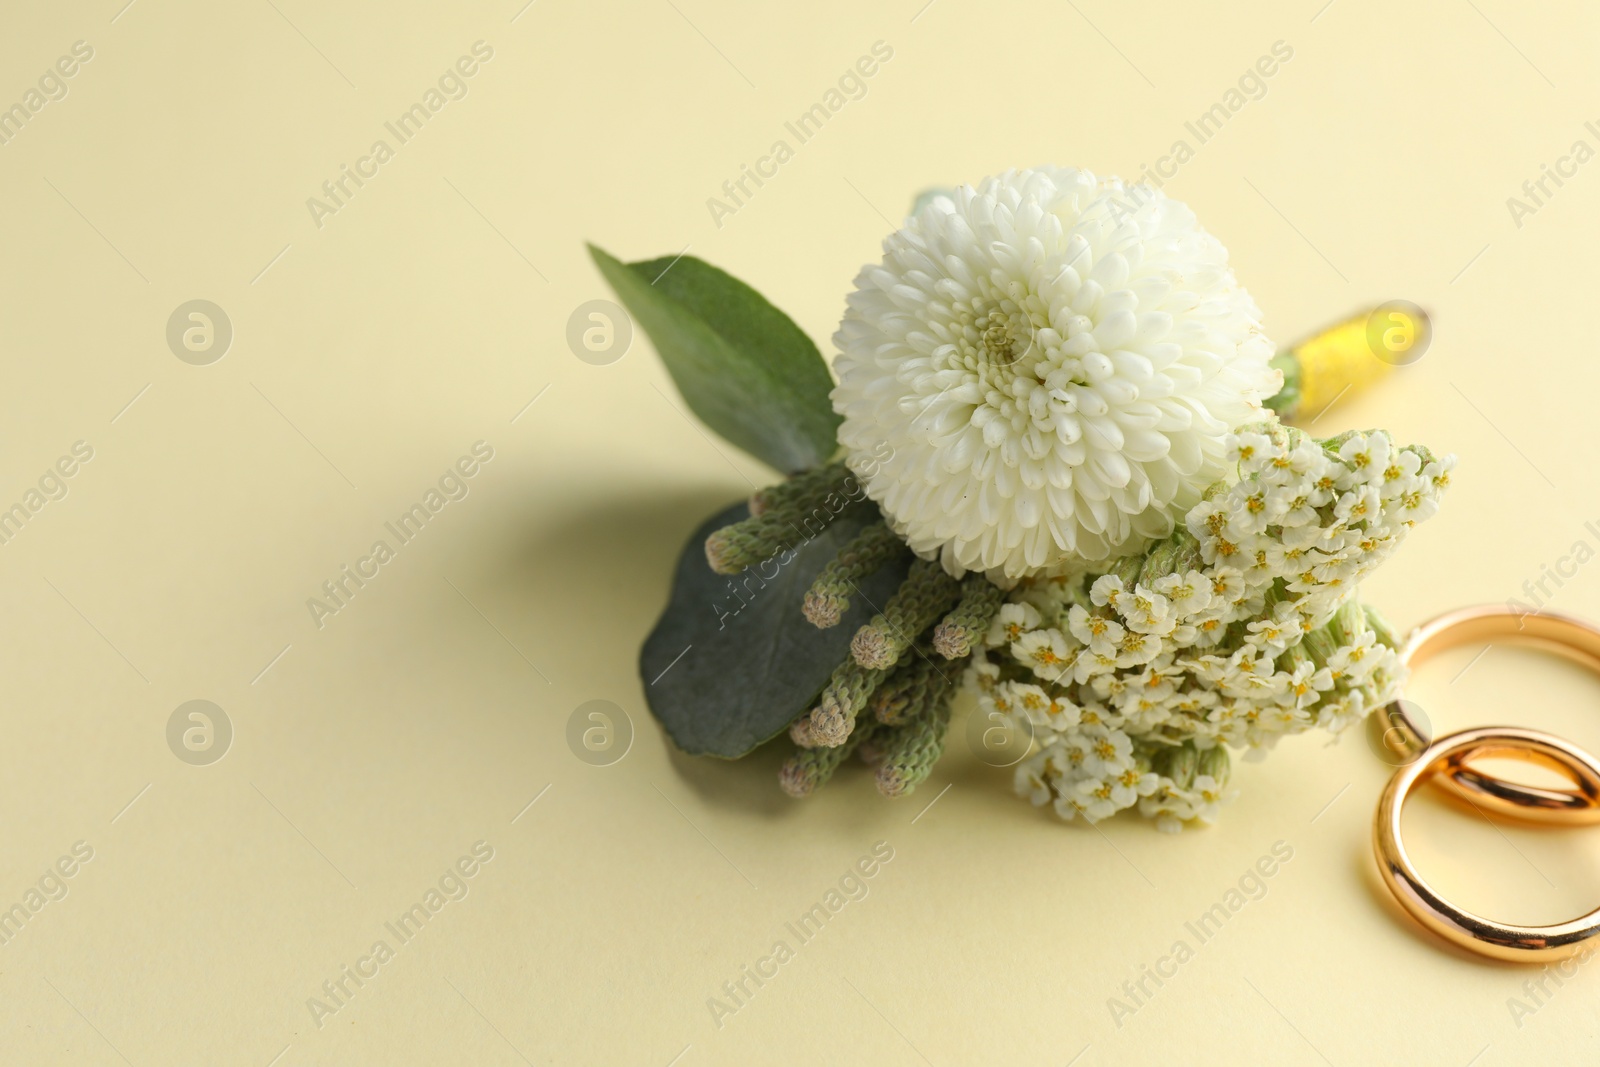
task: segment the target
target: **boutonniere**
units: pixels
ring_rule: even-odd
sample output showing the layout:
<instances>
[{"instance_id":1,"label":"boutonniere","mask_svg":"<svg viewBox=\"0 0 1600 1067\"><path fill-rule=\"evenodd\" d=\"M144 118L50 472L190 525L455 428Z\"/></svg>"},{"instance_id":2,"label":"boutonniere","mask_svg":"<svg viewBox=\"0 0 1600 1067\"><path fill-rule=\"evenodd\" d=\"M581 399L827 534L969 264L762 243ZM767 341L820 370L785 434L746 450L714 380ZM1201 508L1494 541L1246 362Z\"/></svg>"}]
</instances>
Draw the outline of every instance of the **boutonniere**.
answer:
<instances>
[{"instance_id":1,"label":"boutonniere","mask_svg":"<svg viewBox=\"0 0 1600 1067\"><path fill-rule=\"evenodd\" d=\"M1319 728L1336 734L1394 697L1404 676L1391 631L1357 587L1437 506L1455 461L1375 430L1317 439L1292 421L1426 348L1427 318L1410 306L1387 306L1281 352L1262 329L1260 312L1229 266L1226 250L1185 205L1153 189L1070 169L1041 167L926 196L856 280L834 341L833 377L815 345L788 317L743 283L693 257L624 264L595 248L599 268L652 341L691 411L717 434L788 477L707 520L680 557L668 606L640 654L646 700L674 744L691 754L736 758L785 733L794 747L779 784L796 798L820 788L852 754L871 766L880 792L901 797L925 780L947 744L954 697L972 695L968 735L981 750L998 737L1019 793L1067 818L1095 821L1132 808L1167 830L1210 819L1229 792L1231 751L1263 755L1284 736Z\"/></svg>"}]
</instances>

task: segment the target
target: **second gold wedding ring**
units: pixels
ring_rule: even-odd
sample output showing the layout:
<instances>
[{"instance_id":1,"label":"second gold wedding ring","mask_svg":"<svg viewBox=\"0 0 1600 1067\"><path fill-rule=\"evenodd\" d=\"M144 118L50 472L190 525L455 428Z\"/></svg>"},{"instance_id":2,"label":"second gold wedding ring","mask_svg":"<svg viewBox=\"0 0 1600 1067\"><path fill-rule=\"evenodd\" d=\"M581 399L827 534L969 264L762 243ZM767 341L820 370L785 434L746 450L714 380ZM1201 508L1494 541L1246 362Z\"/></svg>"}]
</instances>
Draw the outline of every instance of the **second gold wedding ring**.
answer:
<instances>
[{"instance_id":1,"label":"second gold wedding ring","mask_svg":"<svg viewBox=\"0 0 1600 1067\"><path fill-rule=\"evenodd\" d=\"M1552 612L1522 613L1496 604L1459 609L1434 618L1413 631L1398 653L1402 663L1412 668L1438 652L1469 643L1509 642L1532 645L1556 653L1600 674L1600 629L1578 618ZM1546 762L1574 783L1571 789L1547 788L1510 781L1467 766L1468 753L1460 750L1447 758L1436 780L1437 785L1484 810L1536 821L1582 824L1600 823L1600 783L1590 782L1562 761ZM1415 759L1433 740L1402 696L1378 712L1385 727L1383 744L1403 760Z\"/></svg>"}]
</instances>

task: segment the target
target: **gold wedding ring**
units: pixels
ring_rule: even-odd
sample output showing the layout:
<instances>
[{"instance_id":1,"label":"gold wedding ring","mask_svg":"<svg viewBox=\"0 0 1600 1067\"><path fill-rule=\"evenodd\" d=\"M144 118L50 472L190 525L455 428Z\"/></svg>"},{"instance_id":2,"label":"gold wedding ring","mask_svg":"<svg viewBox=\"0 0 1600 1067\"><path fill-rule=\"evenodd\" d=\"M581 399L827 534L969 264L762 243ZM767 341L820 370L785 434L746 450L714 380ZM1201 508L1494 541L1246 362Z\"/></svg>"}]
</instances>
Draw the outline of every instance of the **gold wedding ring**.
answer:
<instances>
[{"instance_id":1,"label":"gold wedding ring","mask_svg":"<svg viewBox=\"0 0 1600 1067\"><path fill-rule=\"evenodd\" d=\"M1449 612L1426 622L1411 633L1398 654L1403 665L1413 667L1438 652L1469 643L1500 641L1528 644L1556 653L1600 674L1600 629L1578 618L1553 612L1520 612L1499 605L1481 605ZM1600 787L1586 782L1574 767L1547 763L1575 783L1572 789L1545 788L1508 781L1467 766L1465 756L1451 758L1436 781L1439 786L1482 809L1527 820L1573 824L1600 823ZM1387 726L1382 743L1402 758L1409 760L1430 745L1427 727L1415 719L1402 696L1379 711Z\"/></svg>"},{"instance_id":2,"label":"gold wedding ring","mask_svg":"<svg viewBox=\"0 0 1600 1067\"><path fill-rule=\"evenodd\" d=\"M1536 731L1506 727L1493 727L1460 731L1433 742L1417 758L1397 771L1382 794L1374 825L1374 848L1382 879L1406 911L1426 928L1466 950L1507 961L1532 962L1562 958L1580 951L1600 933L1600 907L1574 920L1547 926L1519 926L1487 919L1450 904L1420 876L1406 851L1401 834L1401 817L1405 799L1419 782L1443 774L1473 758L1517 758L1562 770L1592 794L1600 790L1600 763L1583 750L1556 737ZM1541 809L1521 807L1514 803L1507 810L1524 814Z\"/></svg>"},{"instance_id":3,"label":"gold wedding ring","mask_svg":"<svg viewBox=\"0 0 1600 1067\"><path fill-rule=\"evenodd\" d=\"M1507 961L1530 962L1562 958L1584 950L1600 933L1600 908L1568 922L1536 927L1500 923L1458 908L1439 895L1417 872L1402 842L1401 817L1406 798L1420 782L1431 780L1478 810L1543 823L1590 824L1600 822L1600 762L1580 747L1544 732L1510 727L1488 727L1461 731L1433 740L1402 698L1398 697L1378 712L1386 726L1382 744L1405 762L1392 777L1381 798L1374 822L1374 849L1382 879L1406 911L1427 929L1467 950ZM1569 658L1600 674L1600 629L1578 618L1551 612L1523 612L1493 605L1464 608L1436 617L1413 631L1398 654L1403 666L1414 666L1435 653L1470 642L1504 641L1531 644ZM1470 766L1472 759L1514 758L1555 770L1572 783L1570 790L1532 786L1503 779Z\"/></svg>"}]
</instances>

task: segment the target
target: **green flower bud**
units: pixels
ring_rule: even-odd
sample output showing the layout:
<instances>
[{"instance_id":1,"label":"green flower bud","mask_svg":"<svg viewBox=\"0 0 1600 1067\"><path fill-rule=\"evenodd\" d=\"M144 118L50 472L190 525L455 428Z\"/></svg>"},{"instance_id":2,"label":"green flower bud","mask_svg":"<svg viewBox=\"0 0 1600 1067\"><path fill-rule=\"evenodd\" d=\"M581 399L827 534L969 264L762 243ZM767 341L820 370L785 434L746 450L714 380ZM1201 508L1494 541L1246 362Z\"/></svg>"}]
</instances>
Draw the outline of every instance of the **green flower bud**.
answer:
<instances>
[{"instance_id":1,"label":"green flower bud","mask_svg":"<svg viewBox=\"0 0 1600 1067\"><path fill-rule=\"evenodd\" d=\"M891 673L891 668L877 669L866 668L852 660L846 660L836 668L821 695L819 706L809 714L810 734L815 744L828 747L842 745L850 735L858 715L872 693Z\"/></svg>"},{"instance_id":2,"label":"green flower bud","mask_svg":"<svg viewBox=\"0 0 1600 1067\"><path fill-rule=\"evenodd\" d=\"M936 626L932 639L933 648L947 659L957 659L968 655L983 639L1004 597L1004 592L980 574L972 573L961 584L961 600Z\"/></svg>"},{"instance_id":3,"label":"green flower bud","mask_svg":"<svg viewBox=\"0 0 1600 1067\"><path fill-rule=\"evenodd\" d=\"M1120 579L1125 589L1132 590L1137 582L1145 561L1145 554L1140 554L1124 557L1116 561L1108 572L1114 575Z\"/></svg>"},{"instance_id":4,"label":"green flower bud","mask_svg":"<svg viewBox=\"0 0 1600 1067\"><path fill-rule=\"evenodd\" d=\"M1375 633L1378 642L1394 650L1398 650L1402 642L1384 616L1375 607L1364 605L1367 626Z\"/></svg>"},{"instance_id":5,"label":"green flower bud","mask_svg":"<svg viewBox=\"0 0 1600 1067\"><path fill-rule=\"evenodd\" d=\"M1365 632L1367 627L1367 618L1361 604L1352 598L1339 608L1328 625L1331 635L1342 645L1348 645Z\"/></svg>"},{"instance_id":6,"label":"green flower bud","mask_svg":"<svg viewBox=\"0 0 1600 1067\"><path fill-rule=\"evenodd\" d=\"M866 707L878 722L887 725L900 725L908 720L917 704L931 663L919 647L916 653L906 657L871 695Z\"/></svg>"},{"instance_id":7,"label":"green flower bud","mask_svg":"<svg viewBox=\"0 0 1600 1067\"><path fill-rule=\"evenodd\" d=\"M834 747L800 748L780 768L779 783L784 792L796 799L804 798L828 781L837 769L870 735L875 728L870 724L865 724L859 729L855 730L847 742Z\"/></svg>"},{"instance_id":8,"label":"green flower bud","mask_svg":"<svg viewBox=\"0 0 1600 1067\"><path fill-rule=\"evenodd\" d=\"M915 707L905 725L891 728L882 742L883 756L875 777L879 791L889 797L905 796L930 775L933 766L942 754L949 722L954 674L948 680L936 670L927 674Z\"/></svg>"},{"instance_id":9,"label":"green flower bud","mask_svg":"<svg viewBox=\"0 0 1600 1067\"><path fill-rule=\"evenodd\" d=\"M809 622L822 629L836 625L849 607L851 594L859 584L897 556L906 551L904 544L886 524L876 523L865 528L826 565L805 594L802 610Z\"/></svg>"},{"instance_id":10,"label":"green flower bud","mask_svg":"<svg viewBox=\"0 0 1600 1067\"><path fill-rule=\"evenodd\" d=\"M718 574L733 574L785 552L817 535L861 498L859 486L843 464L833 464L800 474L786 482L759 492L752 501L752 517L714 531L706 540L705 548L709 567Z\"/></svg>"},{"instance_id":11,"label":"green flower bud","mask_svg":"<svg viewBox=\"0 0 1600 1067\"><path fill-rule=\"evenodd\" d=\"M1219 786L1226 785L1229 780L1231 772L1231 758L1226 748L1219 744L1200 753L1197 768L1197 776L1209 776L1215 780Z\"/></svg>"},{"instance_id":12,"label":"green flower bud","mask_svg":"<svg viewBox=\"0 0 1600 1067\"><path fill-rule=\"evenodd\" d=\"M791 514L807 511L824 501L829 493L843 487L851 475L843 463L832 463L797 473L785 481L759 490L750 497L749 506L751 517L757 517L781 512Z\"/></svg>"},{"instance_id":13,"label":"green flower bud","mask_svg":"<svg viewBox=\"0 0 1600 1067\"><path fill-rule=\"evenodd\" d=\"M1186 574L1191 571L1204 570L1205 566L1199 541L1187 529L1180 525L1173 535L1176 548L1174 563L1174 573Z\"/></svg>"},{"instance_id":14,"label":"green flower bud","mask_svg":"<svg viewBox=\"0 0 1600 1067\"><path fill-rule=\"evenodd\" d=\"M789 727L789 733L791 740L797 747L807 749L819 746L810 728L810 712L808 711L797 718Z\"/></svg>"},{"instance_id":15,"label":"green flower bud","mask_svg":"<svg viewBox=\"0 0 1600 1067\"><path fill-rule=\"evenodd\" d=\"M1153 766L1157 773L1171 779L1180 788L1187 789L1192 786L1199 764L1199 754L1192 741L1187 741L1180 745L1166 748L1157 752L1153 761Z\"/></svg>"},{"instance_id":16,"label":"green flower bud","mask_svg":"<svg viewBox=\"0 0 1600 1067\"><path fill-rule=\"evenodd\" d=\"M1154 545L1145 557L1137 581L1148 586L1157 579L1173 573L1176 565L1179 549L1175 539L1170 537Z\"/></svg>"},{"instance_id":17,"label":"green flower bud","mask_svg":"<svg viewBox=\"0 0 1600 1067\"><path fill-rule=\"evenodd\" d=\"M1311 631L1305 637L1301 644L1319 669L1326 666L1329 660L1339 649L1341 642L1331 631L1332 622Z\"/></svg>"},{"instance_id":18,"label":"green flower bud","mask_svg":"<svg viewBox=\"0 0 1600 1067\"><path fill-rule=\"evenodd\" d=\"M907 578L878 615L856 632L851 643L852 656L863 668L884 669L892 666L923 631L942 615L955 599L959 589L958 583L947 575L938 564L918 559L912 566Z\"/></svg>"}]
</instances>

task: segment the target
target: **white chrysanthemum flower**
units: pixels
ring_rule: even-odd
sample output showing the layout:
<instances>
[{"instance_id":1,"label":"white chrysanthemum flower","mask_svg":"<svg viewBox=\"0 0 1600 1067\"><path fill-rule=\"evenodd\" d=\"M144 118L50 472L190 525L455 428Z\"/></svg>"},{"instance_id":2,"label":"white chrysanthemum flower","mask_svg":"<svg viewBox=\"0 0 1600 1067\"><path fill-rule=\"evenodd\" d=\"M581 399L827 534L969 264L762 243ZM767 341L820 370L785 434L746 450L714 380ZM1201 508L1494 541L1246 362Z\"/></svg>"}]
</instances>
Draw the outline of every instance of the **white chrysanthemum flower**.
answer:
<instances>
[{"instance_id":1,"label":"white chrysanthemum flower","mask_svg":"<svg viewBox=\"0 0 1600 1067\"><path fill-rule=\"evenodd\" d=\"M1281 387L1281 375L1268 367L1275 345L1261 332L1259 310L1228 268L1226 248L1199 226L1189 208L1152 189L1069 168L1011 171L930 201L884 242L884 261L861 270L836 339L840 383L831 396L844 421L838 435L866 489L914 550L957 573L970 569L1017 577L1138 550L1146 539L1161 537L1225 470L1228 433L1261 415L1261 401Z\"/></svg>"}]
</instances>

